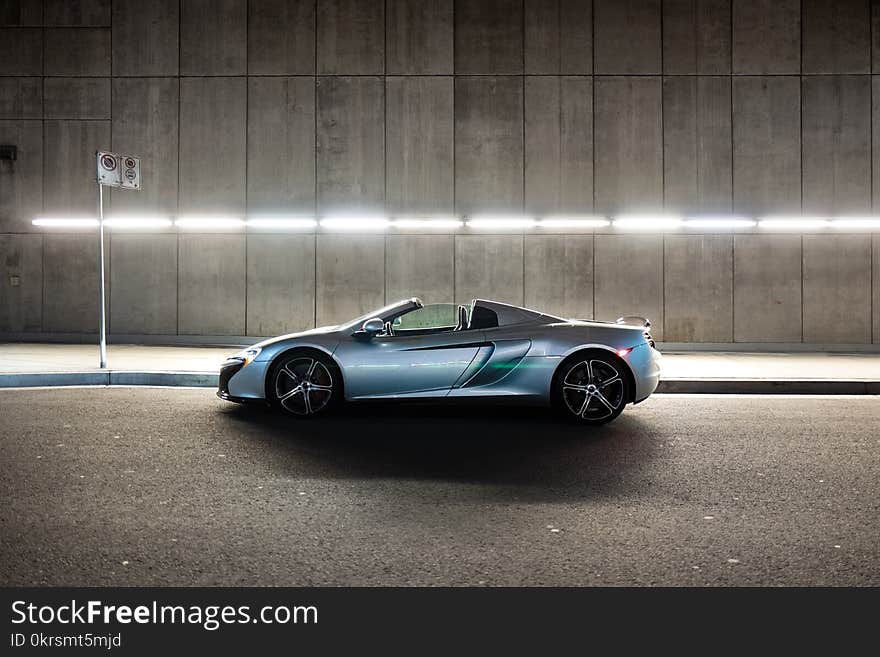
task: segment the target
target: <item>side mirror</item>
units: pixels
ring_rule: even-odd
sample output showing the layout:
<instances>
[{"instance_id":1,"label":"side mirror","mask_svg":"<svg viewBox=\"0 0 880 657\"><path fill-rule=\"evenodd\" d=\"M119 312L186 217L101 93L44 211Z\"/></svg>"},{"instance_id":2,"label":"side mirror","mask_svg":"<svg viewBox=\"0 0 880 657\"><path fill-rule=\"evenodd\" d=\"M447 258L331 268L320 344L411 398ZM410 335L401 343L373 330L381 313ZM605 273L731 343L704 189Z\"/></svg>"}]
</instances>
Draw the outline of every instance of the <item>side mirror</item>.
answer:
<instances>
[{"instance_id":1,"label":"side mirror","mask_svg":"<svg viewBox=\"0 0 880 657\"><path fill-rule=\"evenodd\" d=\"M364 335L372 337L384 330L385 324L381 318L376 317L366 320L363 324L361 328L358 332L358 334Z\"/></svg>"}]
</instances>

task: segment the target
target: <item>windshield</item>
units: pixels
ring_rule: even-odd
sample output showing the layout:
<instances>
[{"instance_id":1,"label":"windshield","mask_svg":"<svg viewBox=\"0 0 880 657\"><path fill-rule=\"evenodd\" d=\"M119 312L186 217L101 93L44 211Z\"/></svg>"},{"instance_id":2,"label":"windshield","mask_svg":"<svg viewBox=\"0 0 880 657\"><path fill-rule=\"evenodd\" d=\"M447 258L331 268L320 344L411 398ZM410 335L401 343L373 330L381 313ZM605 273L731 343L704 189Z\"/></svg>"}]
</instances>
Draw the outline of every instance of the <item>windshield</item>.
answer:
<instances>
[{"instance_id":1,"label":"windshield","mask_svg":"<svg viewBox=\"0 0 880 657\"><path fill-rule=\"evenodd\" d=\"M422 307L422 302L417 299L398 300L379 309L371 311L352 320L342 325L343 328L349 328L361 325L367 320L376 317L382 318L384 321L388 321L397 315L401 314L409 308Z\"/></svg>"}]
</instances>

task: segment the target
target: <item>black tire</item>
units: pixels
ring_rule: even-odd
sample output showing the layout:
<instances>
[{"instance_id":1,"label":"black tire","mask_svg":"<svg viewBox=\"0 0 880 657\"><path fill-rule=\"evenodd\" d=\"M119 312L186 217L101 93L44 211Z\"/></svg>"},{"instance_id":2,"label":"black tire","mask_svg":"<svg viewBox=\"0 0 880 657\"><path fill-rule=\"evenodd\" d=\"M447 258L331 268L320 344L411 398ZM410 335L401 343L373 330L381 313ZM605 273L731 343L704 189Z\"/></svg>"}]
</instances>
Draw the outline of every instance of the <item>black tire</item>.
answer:
<instances>
[{"instance_id":1,"label":"black tire","mask_svg":"<svg viewBox=\"0 0 880 657\"><path fill-rule=\"evenodd\" d=\"M553 403L560 413L572 420L583 424L596 426L608 423L618 417L632 396L631 385L626 368L626 364L614 355L598 351L589 351L575 354L564 361L559 367L555 375L551 394Z\"/></svg>"},{"instance_id":2,"label":"black tire","mask_svg":"<svg viewBox=\"0 0 880 657\"><path fill-rule=\"evenodd\" d=\"M281 355L272 366L267 382L267 396L272 406L291 416L301 418L313 417L325 413L338 404L342 397L342 379L340 371L331 358L319 352L308 350L294 350Z\"/></svg>"}]
</instances>

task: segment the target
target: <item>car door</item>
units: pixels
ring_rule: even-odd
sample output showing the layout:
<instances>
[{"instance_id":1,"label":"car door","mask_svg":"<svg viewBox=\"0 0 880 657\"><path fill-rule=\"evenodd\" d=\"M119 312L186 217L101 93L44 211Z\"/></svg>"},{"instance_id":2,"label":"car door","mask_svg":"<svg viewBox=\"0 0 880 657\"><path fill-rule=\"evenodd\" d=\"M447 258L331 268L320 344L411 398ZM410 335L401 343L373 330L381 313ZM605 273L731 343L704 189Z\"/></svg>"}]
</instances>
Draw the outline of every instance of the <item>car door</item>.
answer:
<instances>
[{"instance_id":1,"label":"car door","mask_svg":"<svg viewBox=\"0 0 880 657\"><path fill-rule=\"evenodd\" d=\"M350 399L404 396L437 397L445 396L476 356L481 345L482 331L450 331L426 335L379 335L372 337L355 337L340 344L334 355L342 365L344 370L346 397Z\"/></svg>"}]
</instances>

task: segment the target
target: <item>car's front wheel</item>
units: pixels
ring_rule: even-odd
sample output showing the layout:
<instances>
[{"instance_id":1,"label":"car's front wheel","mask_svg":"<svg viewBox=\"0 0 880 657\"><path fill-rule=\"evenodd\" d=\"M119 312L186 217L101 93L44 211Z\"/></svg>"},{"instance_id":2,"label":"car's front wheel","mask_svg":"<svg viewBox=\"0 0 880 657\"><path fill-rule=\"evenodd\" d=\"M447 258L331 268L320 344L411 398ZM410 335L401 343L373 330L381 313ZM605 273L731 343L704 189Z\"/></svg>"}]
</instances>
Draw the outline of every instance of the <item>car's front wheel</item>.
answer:
<instances>
[{"instance_id":1,"label":"car's front wheel","mask_svg":"<svg viewBox=\"0 0 880 657\"><path fill-rule=\"evenodd\" d=\"M282 355L271 371L267 391L272 404L287 414L299 417L313 416L327 411L337 402L341 395L341 376L337 367L328 357L311 352L294 352Z\"/></svg>"},{"instance_id":2,"label":"car's front wheel","mask_svg":"<svg viewBox=\"0 0 880 657\"><path fill-rule=\"evenodd\" d=\"M562 363L555 378L553 389L554 405L570 418L585 424L596 425L604 424L616 418L623 410L630 397L629 382L623 369L625 365L619 360L610 355L588 352L571 358Z\"/></svg>"}]
</instances>

